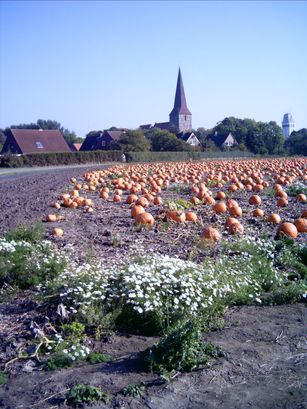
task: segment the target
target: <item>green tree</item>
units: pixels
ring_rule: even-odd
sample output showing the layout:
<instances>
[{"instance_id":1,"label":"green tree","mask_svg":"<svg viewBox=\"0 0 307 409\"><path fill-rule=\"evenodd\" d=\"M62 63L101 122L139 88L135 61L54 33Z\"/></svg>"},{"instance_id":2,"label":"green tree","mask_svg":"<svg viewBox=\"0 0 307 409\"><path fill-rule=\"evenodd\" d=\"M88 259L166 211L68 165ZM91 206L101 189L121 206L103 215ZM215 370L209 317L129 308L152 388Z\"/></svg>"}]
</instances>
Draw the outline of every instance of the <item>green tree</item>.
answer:
<instances>
[{"instance_id":1,"label":"green tree","mask_svg":"<svg viewBox=\"0 0 307 409\"><path fill-rule=\"evenodd\" d=\"M302 155L306 156L307 154L307 129L303 128L297 131L293 131L290 136L286 139L285 143L285 147L291 156L292 155Z\"/></svg>"},{"instance_id":2,"label":"green tree","mask_svg":"<svg viewBox=\"0 0 307 409\"><path fill-rule=\"evenodd\" d=\"M154 128L147 131L145 135L151 142L151 151L187 151L192 149L186 142L179 138L174 134L171 133L166 130L161 130L157 128Z\"/></svg>"},{"instance_id":3,"label":"green tree","mask_svg":"<svg viewBox=\"0 0 307 409\"><path fill-rule=\"evenodd\" d=\"M150 141L145 137L143 132L139 130L127 130L120 138L119 140L110 144L110 148L111 150L115 149L116 150L118 149L124 152L129 152L148 151L150 148Z\"/></svg>"}]
</instances>

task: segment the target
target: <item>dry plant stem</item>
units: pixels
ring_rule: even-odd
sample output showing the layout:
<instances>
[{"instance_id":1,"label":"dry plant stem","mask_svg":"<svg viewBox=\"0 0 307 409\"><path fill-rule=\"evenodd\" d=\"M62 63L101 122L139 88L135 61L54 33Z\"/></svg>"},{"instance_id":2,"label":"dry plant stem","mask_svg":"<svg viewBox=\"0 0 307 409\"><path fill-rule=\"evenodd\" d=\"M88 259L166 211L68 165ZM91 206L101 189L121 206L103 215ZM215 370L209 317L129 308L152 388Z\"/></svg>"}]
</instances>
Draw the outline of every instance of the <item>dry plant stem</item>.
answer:
<instances>
[{"instance_id":1,"label":"dry plant stem","mask_svg":"<svg viewBox=\"0 0 307 409\"><path fill-rule=\"evenodd\" d=\"M33 354L25 356L18 356L6 362L4 367L5 369L11 364L21 359L35 359L39 362L40 362L39 355L38 355L40 348L44 345L48 345L53 344L56 342L47 338L46 336L39 326L34 322L35 326L39 329L40 333L40 338L42 339L37 346ZM51 324L50 323L50 328L57 333L57 332Z\"/></svg>"}]
</instances>

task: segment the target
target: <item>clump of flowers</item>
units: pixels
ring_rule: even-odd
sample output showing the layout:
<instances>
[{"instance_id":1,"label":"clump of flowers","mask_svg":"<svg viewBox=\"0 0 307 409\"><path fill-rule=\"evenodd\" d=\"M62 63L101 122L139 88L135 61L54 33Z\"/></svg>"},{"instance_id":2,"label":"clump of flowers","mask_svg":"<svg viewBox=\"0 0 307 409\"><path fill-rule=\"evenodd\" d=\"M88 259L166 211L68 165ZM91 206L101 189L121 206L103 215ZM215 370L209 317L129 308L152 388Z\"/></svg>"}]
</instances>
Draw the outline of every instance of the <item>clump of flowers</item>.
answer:
<instances>
[{"instance_id":1,"label":"clump of flowers","mask_svg":"<svg viewBox=\"0 0 307 409\"><path fill-rule=\"evenodd\" d=\"M67 261L65 256L55 249L51 242L46 241L42 241L38 243L32 243L22 240L17 240L2 238L0 240L0 286L5 284L22 288L27 288L40 283L46 279L55 277L64 267Z\"/></svg>"}]
</instances>

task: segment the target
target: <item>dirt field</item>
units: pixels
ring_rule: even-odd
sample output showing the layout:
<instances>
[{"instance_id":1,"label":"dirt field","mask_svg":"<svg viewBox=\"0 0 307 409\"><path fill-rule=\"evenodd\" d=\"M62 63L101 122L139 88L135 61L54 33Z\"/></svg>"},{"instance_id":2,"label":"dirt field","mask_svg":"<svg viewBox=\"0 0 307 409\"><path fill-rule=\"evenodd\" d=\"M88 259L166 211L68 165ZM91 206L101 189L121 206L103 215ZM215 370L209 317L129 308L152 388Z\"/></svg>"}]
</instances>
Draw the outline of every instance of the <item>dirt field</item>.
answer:
<instances>
[{"instance_id":1,"label":"dirt field","mask_svg":"<svg viewBox=\"0 0 307 409\"><path fill-rule=\"evenodd\" d=\"M99 387L112 394L113 400L107 405L93 405L92 408L104 408L201 409L221 408L302 409L307 407L307 345L304 332L307 326L306 307L302 304L271 307L236 307L227 312L224 329L206 335L204 339L221 346L226 352L226 357L218 359L210 368L178 376L168 385L159 385L157 377L142 372L138 354L155 342L155 338L119 334L102 340L102 349L118 359L108 364L84 365L54 373L37 371L35 362L19 362L13 366L8 383L0 388L0 406L7 409L64 408L63 397L67 388L76 383L85 381ZM194 247L192 238L199 234L199 226L190 224L189 229L166 224L152 230L131 234L133 228L131 220L126 216L130 206L119 206L115 203L94 199L94 213L88 214L81 210L61 209L60 213L65 219L57 224L65 230L65 236L55 240L59 247L71 247L75 258L82 260L91 255L98 257L108 263L115 259L123 259L127 256L130 246L136 242L154 250L186 258L191 256ZM61 194L71 189L70 178L80 176L87 168L48 172L50 173L21 176L12 180L0 181L0 234L20 224L30 225L54 210L49 207ZM0 358L4 360L18 351L18 347L29 334L29 323L36 313L35 304L28 301L26 292L11 302L0 304ZM124 385L142 382L150 383L145 396L140 399L125 398L117 393ZM203 223L213 221L222 226L224 222L224 216L219 216L200 207L197 212ZM263 224L253 218L246 218L244 229L254 234L262 230ZM298 204L280 210L280 215L289 219L297 217L303 205ZM206 249L194 256L198 261L211 250ZM54 223L45 224L47 238ZM163 198L176 197L176 192L170 190ZM235 198L240 204L240 200L247 200L248 194ZM262 209L269 212L269 204L263 204ZM153 208L152 213L158 216L159 208ZM275 231L273 226L269 232L274 237Z\"/></svg>"}]
</instances>

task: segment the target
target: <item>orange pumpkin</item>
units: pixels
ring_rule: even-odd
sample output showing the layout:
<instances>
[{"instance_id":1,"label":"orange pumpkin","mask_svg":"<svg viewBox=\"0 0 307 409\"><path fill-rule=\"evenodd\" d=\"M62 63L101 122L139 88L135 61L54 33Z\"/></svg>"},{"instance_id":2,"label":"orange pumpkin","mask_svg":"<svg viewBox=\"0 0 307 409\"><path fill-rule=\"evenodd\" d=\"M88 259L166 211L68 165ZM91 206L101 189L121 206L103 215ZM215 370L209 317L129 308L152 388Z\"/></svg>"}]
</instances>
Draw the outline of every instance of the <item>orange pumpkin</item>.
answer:
<instances>
[{"instance_id":1,"label":"orange pumpkin","mask_svg":"<svg viewBox=\"0 0 307 409\"><path fill-rule=\"evenodd\" d=\"M303 233L307 233L307 219L303 218L299 218L294 221L294 225L295 225L298 231L298 232Z\"/></svg>"},{"instance_id":2,"label":"orange pumpkin","mask_svg":"<svg viewBox=\"0 0 307 409\"><path fill-rule=\"evenodd\" d=\"M126 201L127 204L132 204L132 203L137 201L138 200L138 196L134 194L131 194L127 196Z\"/></svg>"},{"instance_id":3,"label":"orange pumpkin","mask_svg":"<svg viewBox=\"0 0 307 409\"><path fill-rule=\"evenodd\" d=\"M253 205L257 205L261 204L261 197L257 195L252 195L249 199L249 204Z\"/></svg>"},{"instance_id":4,"label":"orange pumpkin","mask_svg":"<svg viewBox=\"0 0 307 409\"><path fill-rule=\"evenodd\" d=\"M269 215L267 221L274 224L279 224L281 221L281 217L277 214L273 213Z\"/></svg>"},{"instance_id":5,"label":"orange pumpkin","mask_svg":"<svg viewBox=\"0 0 307 409\"><path fill-rule=\"evenodd\" d=\"M231 206L229 210L229 214L232 216L241 217L242 215L242 208L238 206Z\"/></svg>"},{"instance_id":6,"label":"orange pumpkin","mask_svg":"<svg viewBox=\"0 0 307 409\"><path fill-rule=\"evenodd\" d=\"M242 234L244 233L244 229L243 225L239 222L237 223L233 223L229 226L228 230L229 234L233 235L238 234Z\"/></svg>"},{"instance_id":7,"label":"orange pumpkin","mask_svg":"<svg viewBox=\"0 0 307 409\"><path fill-rule=\"evenodd\" d=\"M292 238L296 238L298 234L298 231L296 227L293 223L287 222L285 222L280 225L277 230L277 236L281 236L284 235Z\"/></svg>"},{"instance_id":8,"label":"orange pumpkin","mask_svg":"<svg viewBox=\"0 0 307 409\"><path fill-rule=\"evenodd\" d=\"M215 242L219 241L221 237L219 232L218 230L214 228L209 226L210 227L205 227L201 234L201 238Z\"/></svg>"},{"instance_id":9,"label":"orange pumpkin","mask_svg":"<svg viewBox=\"0 0 307 409\"><path fill-rule=\"evenodd\" d=\"M58 228L54 228L51 233L54 236L59 237L63 236L64 233L62 229Z\"/></svg>"},{"instance_id":10,"label":"orange pumpkin","mask_svg":"<svg viewBox=\"0 0 307 409\"><path fill-rule=\"evenodd\" d=\"M136 205L131 208L131 217L135 219L138 215L145 212L145 210L142 206L138 205Z\"/></svg>"},{"instance_id":11,"label":"orange pumpkin","mask_svg":"<svg viewBox=\"0 0 307 409\"><path fill-rule=\"evenodd\" d=\"M253 217L263 217L264 215L264 211L262 209L258 208L256 208L253 212Z\"/></svg>"},{"instance_id":12,"label":"orange pumpkin","mask_svg":"<svg viewBox=\"0 0 307 409\"><path fill-rule=\"evenodd\" d=\"M174 220L172 221L179 222L185 222L186 218L186 216L184 212L180 211L168 211L167 214L167 219Z\"/></svg>"},{"instance_id":13,"label":"orange pumpkin","mask_svg":"<svg viewBox=\"0 0 307 409\"><path fill-rule=\"evenodd\" d=\"M185 216L186 221L194 222L194 224L197 220L197 215L193 212L187 212L186 211Z\"/></svg>"},{"instance_id":14,"label":"orange pumpkin","mask_svg":"<svg viewBox=\"0 0 307 409\"><path fill-rule=\"evenodd\" d=\"M219 202L215 204L212 207L213 211L216 213L225 213L227 211L227 207L225 203L223 202Z\"/></svg>"},{"instance_id":15,"label":"orange pumpkin","mask_svg":"<svg viewBox=\"0 0 307 409\"><path fill-rule=\"evenodd\" d=\"M136 218L135 219L135 223L138 225L146 225L152 227L155 222L154 218L153 217L150 213L144 212L139 214L138 214Z\"/></svg>"}]
</instances>

